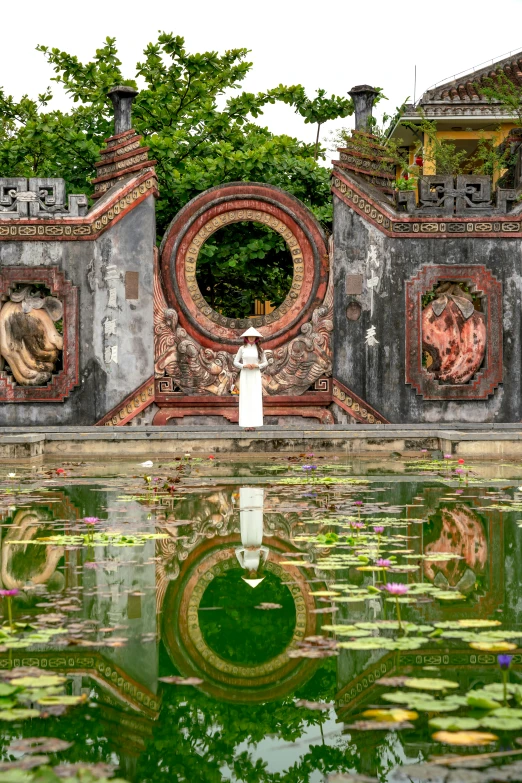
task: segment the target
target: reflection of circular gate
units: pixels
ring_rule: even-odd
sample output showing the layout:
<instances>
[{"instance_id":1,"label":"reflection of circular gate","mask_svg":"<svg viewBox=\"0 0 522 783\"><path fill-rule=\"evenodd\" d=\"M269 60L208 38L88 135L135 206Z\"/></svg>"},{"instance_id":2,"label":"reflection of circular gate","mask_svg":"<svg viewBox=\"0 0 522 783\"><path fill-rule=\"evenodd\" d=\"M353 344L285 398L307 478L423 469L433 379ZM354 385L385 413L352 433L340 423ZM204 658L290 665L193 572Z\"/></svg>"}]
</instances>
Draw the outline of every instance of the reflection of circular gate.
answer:
<instances>
[{"instance_id":1,"label":"reflection of circular gate","mask_svg":"<svg viewBox=\"0 0 522 783\"><path fill-rule=\"evenodd\" d=\"M177 579L169 584L162 611L163 619L163 638L170 656L181 673L187 676L200 676L204 681L203 689L217 697L240 702L255 702L281 698L311 676L318 662L299 658L289 659L285 651L264 662L247 665L226 660L208 645L200 628L198 609L204 593L212 579L238 566L234 547L240 544L239 538L234 536L216 541L205 542L190 554ZM318 615L311 612L315 604L302 570L294 566L281 566L279 562L285 559L287 553L274 551L273 545L283 548L284 542L271 540L271 552L265 569L285 581L295 603L296 619L291 645L318 632Z\"/></svg>"},{"instance_id":2,"label":"reflection of circular gate","mask_svg":"<svg viewBox=\"0 0 522 783\"><path fill-rule=\"evenodd\" d=\"M207 191L195 198L180 211L167 230L161 249L161 263L168 304L179 312L180 325L193 337L208 347L218 344L238 345L241 341L240 335L248 326L253 325L266 335L266 347L273 348L295 336L317 306L322 303L326 290L328 274L328 258L324 235L319 225L309 210L297 199L276 187L258 183L230 183ZM226 225L245 221L259 222L278 232L285 240L293 259L294 269L292 286L285 300L278 308L268 315L242 319L228 318L213 310L200 292L196 279L196 264L201 246L214 233Z\"/></svg>"}]
</instances>

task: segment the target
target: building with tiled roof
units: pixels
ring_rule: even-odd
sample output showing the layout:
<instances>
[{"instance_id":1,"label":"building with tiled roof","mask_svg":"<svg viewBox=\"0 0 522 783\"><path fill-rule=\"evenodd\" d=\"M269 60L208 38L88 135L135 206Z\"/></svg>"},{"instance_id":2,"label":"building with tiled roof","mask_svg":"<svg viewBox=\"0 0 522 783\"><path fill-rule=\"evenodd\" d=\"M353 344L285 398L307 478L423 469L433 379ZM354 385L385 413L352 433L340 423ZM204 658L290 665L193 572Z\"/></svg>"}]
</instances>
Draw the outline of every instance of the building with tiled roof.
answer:
<instances>
[{"instance_id":1,"label":"building with tiled roof","mask_svg":"<svg viewBox=\"0 0 522 783\"><path fill-rule=\"evenodd\" d=\"M415 152L421 147L426 147L427 140L421 132L417 133L404 125L404 121L410 123L421 122L421 114L429 120L437 123L437 138L451 142L459 149L466 150L470 158L476 150L480 138L491 139L494 145L501 144L515 124L513 118L500 103L486 97L483 90L490 80L495 80L500 73L522 90L522 50L501 59L464 73L456 75L451 79L438 84L425 91L415 104L407 104L404 113L390 135L403 140L410 150L412 164ZM434 168L425 161L423 174L435 174Z\"/></svg>"}]
</instances>

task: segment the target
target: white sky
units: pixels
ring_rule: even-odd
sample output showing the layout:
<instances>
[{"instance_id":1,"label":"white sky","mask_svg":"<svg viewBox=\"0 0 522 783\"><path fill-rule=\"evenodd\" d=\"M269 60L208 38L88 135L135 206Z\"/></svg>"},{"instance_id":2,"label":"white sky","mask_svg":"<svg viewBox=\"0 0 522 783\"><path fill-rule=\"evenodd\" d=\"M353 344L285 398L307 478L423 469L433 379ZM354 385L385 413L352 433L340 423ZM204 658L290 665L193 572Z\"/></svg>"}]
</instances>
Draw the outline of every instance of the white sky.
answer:
<instances>
[{"instance_id":1,"label":"white sky","mask_svg":"<svg viewBox=\"0 0 522 783\"><path fill-rule=\"evenodd\" d=\"M382 87L389 100L379 105L390 114L407 96L413 97L414 65L417 64L417 97L432 84L508 52L522 50L522 0L502 0L496 11L489 0L437 0L431 3L397 4L382 0L315 0L266 0L256 3L245 0L184 0L180 2L164 0L124 0L120 2L89 0L64 3L29 0L2 4L3 29L0 86L18 98L25 92L34 97L46 88L53 73L42 55L34 50L38 43L63 49L87 62L107 35L116 36L126 77L135 78L134 66L148 41L156 40L158 29L184 36L189 52L246 47L255 66L243 86L250 91L260 91L280 84L302 83L310 95L319 87L342 96L354 85L365 83ZM285 132L311 142L315 139L314 130L286 105L268 106L262 121L275 133ZM338 127L351 125L352 117L324 127L324 135ZM59 102L63 108L66 103L62 97Z\"/></svg>"}]
</instances>

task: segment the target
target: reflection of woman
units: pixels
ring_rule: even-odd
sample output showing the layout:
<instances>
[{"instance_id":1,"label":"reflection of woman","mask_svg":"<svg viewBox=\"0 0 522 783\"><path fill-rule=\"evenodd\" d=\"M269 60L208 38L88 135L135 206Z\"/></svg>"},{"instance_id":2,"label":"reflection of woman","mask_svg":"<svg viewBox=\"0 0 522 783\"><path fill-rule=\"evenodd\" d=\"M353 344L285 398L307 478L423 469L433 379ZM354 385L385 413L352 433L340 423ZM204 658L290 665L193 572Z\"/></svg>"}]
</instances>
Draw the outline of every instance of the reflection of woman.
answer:
<instances>
[{"instance_id":1,"label":"reflection of woman","mask_svg":"<svg viewBox=\"0 0 522 783\"><path fill-rule=\"evenodd\" d=\"M262 487L240 487L240 530L242 546L236 550L236 555L241 567L248 571L248 576L243 578L250 586L255 587L263 580L261 569L268 557L268 548L262 546L263 536L263 511L264 491Z\"/></svg>"},{"instance_id":2,"label":"reflection of woman","mask_svg":"<svg viewBox=\"0 0 522 783\"><path fill-rule=\"evenodd\" d=\"M258 341L263 337L255 328L251 327L243 334L244 344L240 348L234 360L234 366L241 370L240 379L239 410L239 426L248 430L252 430L263 425L263 412L261 371L266 368L268 361Z\"/></svg>"}]
</instances>

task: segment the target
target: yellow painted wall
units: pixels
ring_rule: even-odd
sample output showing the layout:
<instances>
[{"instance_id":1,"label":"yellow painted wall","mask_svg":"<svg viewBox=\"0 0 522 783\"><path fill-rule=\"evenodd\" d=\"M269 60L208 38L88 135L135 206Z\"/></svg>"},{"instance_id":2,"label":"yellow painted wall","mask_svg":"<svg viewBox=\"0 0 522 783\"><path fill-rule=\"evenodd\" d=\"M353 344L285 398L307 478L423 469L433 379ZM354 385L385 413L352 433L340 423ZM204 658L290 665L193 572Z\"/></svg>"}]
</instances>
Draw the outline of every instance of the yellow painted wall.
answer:
<instances>
[{"instance_id":1,"label":"yellow painted wall","mask_svg":"<svg viewBox=\"0 0 522 783\"><path fill-rule=\"evenodd\" d=\"M495 146L501 143L507 136L511 129L515 127L514 123L511 122L507 123L503 123L498 129L492 130L479 129L475 130L437 130L437 138L441 140L454 141L464 140L493 139ZM434 162L427 160L426 152L430 149L430 141L428 135L424 133L424 140L423 144L425 153L424 158L423 174L426 175L436 174L436 168ZM499 174L494 179L498 178Z\"/></svg>"}]
</instances>

